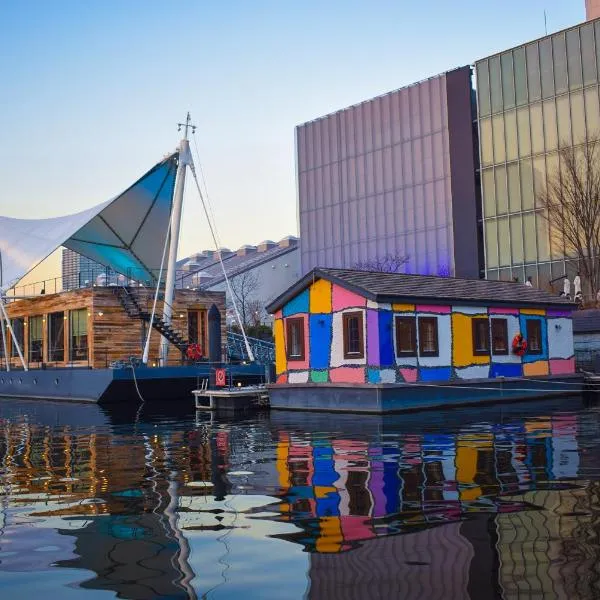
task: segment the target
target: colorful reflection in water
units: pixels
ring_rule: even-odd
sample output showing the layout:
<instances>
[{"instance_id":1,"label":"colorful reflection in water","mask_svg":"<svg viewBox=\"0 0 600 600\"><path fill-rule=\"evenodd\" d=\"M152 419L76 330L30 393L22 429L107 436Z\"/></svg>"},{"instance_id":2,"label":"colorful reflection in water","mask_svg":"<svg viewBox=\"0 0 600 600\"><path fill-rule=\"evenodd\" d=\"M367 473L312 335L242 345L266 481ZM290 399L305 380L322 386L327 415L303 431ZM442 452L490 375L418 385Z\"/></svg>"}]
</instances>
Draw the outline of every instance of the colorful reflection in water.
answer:
<instances>
[{"instance_id":1,"label":"colorful reflection in water","mask_svg":"<svg viewBox=\"0 0 600 600\"><path fill-rule=\"evenodd\" d=\"M35 592L50 597L195 598L302 598L467 598L600 597L600 411L576 399L505 407L383 417L302 414L275 412L235 421L195 414L172 416L145 411L138 420L94 407L0 401L0 593L7 597L27 597Z\"/></svg>"}]
</instances>

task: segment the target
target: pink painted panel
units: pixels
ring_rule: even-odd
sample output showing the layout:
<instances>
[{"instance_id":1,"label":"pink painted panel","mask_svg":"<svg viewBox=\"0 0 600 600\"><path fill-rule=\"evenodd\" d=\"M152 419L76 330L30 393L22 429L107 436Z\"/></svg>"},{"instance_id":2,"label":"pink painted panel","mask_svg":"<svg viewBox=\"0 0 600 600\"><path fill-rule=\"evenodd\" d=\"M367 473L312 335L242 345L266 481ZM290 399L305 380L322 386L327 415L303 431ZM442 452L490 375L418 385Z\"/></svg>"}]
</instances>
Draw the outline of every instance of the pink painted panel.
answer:
<instances>
[{"instance_id":1,"label":"pink painted panel","mask_svg":"<svg viewBox=\"0 0 600 600\"><path fill-rule=\"evenodd\" d=\"M276 319L281 319L283 317L282 310L281 308L280 310L276 311L273 318Z\"/></svg>"},{"instance_id":2,"label":"pink painted panel","mask_svg":"<svg viewBox=\"0 0 600 600\"><path fill-rule=\"evenodd\" d=\"M575 373L575 358L571 358L567 359L550 359L550 373L553 375L566 374L570 374Z\"/></svg>"},{"instance_id":3,"label":"pink painted panel","mask_svg":"<svg viewBox=\"0 0 600 600\"><path fill-rule=\"evenodd\" d=\"M330 369L329 373L331 382L336 383L365 383L365 369L361 367L360 368L350 367L339 367Z\"/></svg>"},{"instance_id":4,"label":"pink painted panel","mask_svg":"<svg viewBox=\"0 0 600 600\"><path fill-rule=\"evenodd\" d=\"M422 312L440 314L451 314L451 306L429 305L416 305L416 312Z\"/></svg>"},{"instance_id":5,"label":"pink painted panel","mask_svg":"<svg viewBox=\"0 0 600 600\"><path fill-rule=\"evenodd\" d=\"M399 372L407 383L413 383L417 381L418 372L416 368L399 368Z\"/></svg>"},{"instance_id":6,"label":"pink painted panel","mask_svg":"<svg viewBox=\"0 0 600 600\"><path fill-rule=\"evenodd\" d=\"M301 361L299 360L287 360L287 367L288 371L293 370L307 370L309 367L309 355L310 351L309 346L309 323L308 315L304 314L299 315L294 315L294 318L302 315L304 322L304 351L305 359Z\"/></svg>"},{"instance_id":7,"label":"pink painted panel","mask_svg":"<svg viewBox=\"0 0 600 600\"><path fill-rule=\"evenodd\" d=\"M338 285L334 284L332 287L332 308L334 312L348 308L355 307L364 307L366 304L366 298L348 290Z\"/></svg>"},{"instance_id":8,"label":"pink painted panel","mask_svg":"<svg viewBox=\"0 0 600 600\"><path fill-rule=\"evenodd\" d=\"M498 307L490 307L489 309L489 313L492 314L502 314L515 315L519 315L519 309L508 308Z\"/></svg>"}]
</instances>

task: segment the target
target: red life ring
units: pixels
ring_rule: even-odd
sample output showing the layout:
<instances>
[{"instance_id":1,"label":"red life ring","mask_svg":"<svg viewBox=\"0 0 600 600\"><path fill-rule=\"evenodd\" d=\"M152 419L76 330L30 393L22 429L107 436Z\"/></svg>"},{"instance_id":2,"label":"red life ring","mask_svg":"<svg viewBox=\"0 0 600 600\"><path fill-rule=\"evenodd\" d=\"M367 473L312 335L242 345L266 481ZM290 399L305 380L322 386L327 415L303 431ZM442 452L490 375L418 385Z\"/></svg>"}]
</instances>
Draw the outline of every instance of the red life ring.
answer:
<instances>
[{"instance_id":1,"label":"red life ring","mask_svg":"<svg viewBox=\"0 0 600 600\"><path fill-rule=\"evenodd\" d=\"M199 344L189 344L186 350L186 355L189 360L196 361L202 359L202 352L201 348Z\"/></svg>"},{"instance_id":2,"label":"red life ring","mask_svg":"<svg viewBox=\"0 0 600 600\"><path fill-rule=\"evenodd\" d=\"M522 356L526 353L527 347L527 342L525 338L518 332L514 337L512 343L512 350L514 354L518 356Z\"/></svg>"}]
</instances>

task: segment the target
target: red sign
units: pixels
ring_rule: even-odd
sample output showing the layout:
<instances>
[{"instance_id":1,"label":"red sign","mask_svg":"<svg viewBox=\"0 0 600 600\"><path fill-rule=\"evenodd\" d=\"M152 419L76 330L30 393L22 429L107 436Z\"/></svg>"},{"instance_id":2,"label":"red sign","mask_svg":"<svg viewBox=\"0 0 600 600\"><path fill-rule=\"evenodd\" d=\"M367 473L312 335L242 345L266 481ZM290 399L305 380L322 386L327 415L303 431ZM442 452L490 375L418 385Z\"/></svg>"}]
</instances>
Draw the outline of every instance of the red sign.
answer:
<instances>
[{"instance_id":1,"label":"red sign","mask_svg":"<svg viewBox=\"0 0 600 600\"><path fill-rule=\"evenodd\" d=\"M223 368L217 368L215 371L215 382L216 386L220 386L221 387L226 385L226 370Z\"/></svg>"}]
</instances>

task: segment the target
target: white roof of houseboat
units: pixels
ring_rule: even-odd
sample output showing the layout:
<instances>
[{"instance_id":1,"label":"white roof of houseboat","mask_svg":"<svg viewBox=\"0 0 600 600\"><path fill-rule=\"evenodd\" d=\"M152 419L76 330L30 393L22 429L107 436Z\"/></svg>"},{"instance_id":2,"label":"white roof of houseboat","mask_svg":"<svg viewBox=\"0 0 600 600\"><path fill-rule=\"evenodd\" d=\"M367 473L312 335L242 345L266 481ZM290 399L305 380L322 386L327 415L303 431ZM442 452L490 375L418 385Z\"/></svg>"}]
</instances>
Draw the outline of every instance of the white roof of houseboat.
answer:
<instances>
[{"instance_id":1,"label":"white roof of houseboat","mask_svg":"<svg viewBox=\"0 0 600 600\"><path fill-rule=\"evenodd\" d=\"M5 290L9 288L58 248L63 246L136 280L151 280L156 277L161 261L171 211L178 154L173 153L156 165L125 191L113 199L72 215L43 219L21 219L0 217L0 289Z\"/></svg>"}]
</instances>

